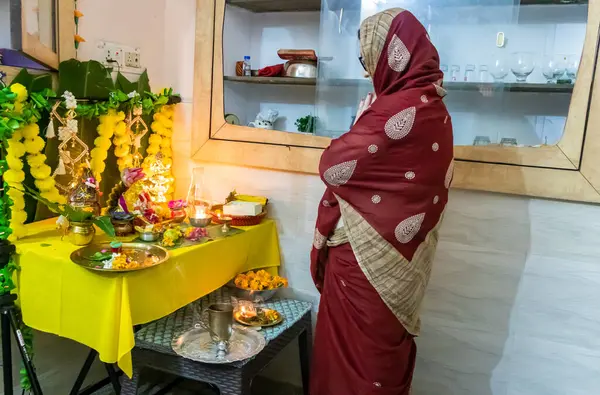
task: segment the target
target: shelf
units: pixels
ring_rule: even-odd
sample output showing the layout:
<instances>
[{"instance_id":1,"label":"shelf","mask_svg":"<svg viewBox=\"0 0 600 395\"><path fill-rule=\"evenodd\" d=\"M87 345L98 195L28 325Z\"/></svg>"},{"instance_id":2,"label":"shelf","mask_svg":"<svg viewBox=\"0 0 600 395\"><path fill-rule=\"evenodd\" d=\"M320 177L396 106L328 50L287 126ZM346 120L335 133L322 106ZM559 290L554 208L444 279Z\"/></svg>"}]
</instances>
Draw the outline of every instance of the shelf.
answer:
<instances>
[{"instance_id":1,"label":"shelf","mask_svg":"<svg viewBox=\"0 0 600 395\"><path fill-rule=\"evenodd\" d=\"M243 8L256 13L275 12L313 11L321 11L321 0L227 0L227 4L238 7Z\"/></svg>"},{"instance_id":2,"label":"shelf","mask_svg":"<svg viewBox=\"0 0 600 395\"><path fill-rule=\"evenodd\" d=\"M238 7L243 8L256 13L277 12L312 11L321 11L321 0L227 0L227 4ZM519 5L558 5L581 4L588 4L588 0L521 0ZM445 0L434 2L434 6L442 6L440 7L455 6L481 5L480 0L455 0L451 1ZM485 5L506 5L506 0L492 0ZM335 8L335 2L332 6Z\"/></svg>"},{"instance_id":3,"label":"shelf","mask_svg":"<svg viewBox=\"0 0 600 395\"><path fill-rule=\"evenodd\" d=\"M558 84L536 83L516 83L512 82L506 83L490 83L468 82L444 82L444 88L450 91L479 91L483 89L488 89L512 92L535 93L572 93L574 84Z\"/></svg>"},{"instance_id":4,"label":"shelf","mask_svg":"<svg viewBox=\"0 0 600 395\"><path fill-rule=\"evenodd\" d=\"M483 89L497 90L511 92L536 93L572 93L573 89L573 84L557 84L535 83L504 83L500 84L492 83L466 82L444 82L444 87L450 91L479 91ZM318 83L316 79L284 77L250 77L224 76L225 81L244 83L282 85L291 85L314 86ZM332 79L321 82L322 86L332 87L343 86L351 86L370 85L370 81L366 79Z\"/></svg>"},{"instance_id":5,"label":"shelf","mask_svg":"<svg viewBox=\"0 0 600 395\"><path fill-rule=\"evenodd\" d=\"M285 85L292 85L315 86L316 84L316 79L312 78L305 78L283 77L256 77L234 76L225 76L223 80L227 81L243 83L260 84Z\"/></svg>"}]
</instances>

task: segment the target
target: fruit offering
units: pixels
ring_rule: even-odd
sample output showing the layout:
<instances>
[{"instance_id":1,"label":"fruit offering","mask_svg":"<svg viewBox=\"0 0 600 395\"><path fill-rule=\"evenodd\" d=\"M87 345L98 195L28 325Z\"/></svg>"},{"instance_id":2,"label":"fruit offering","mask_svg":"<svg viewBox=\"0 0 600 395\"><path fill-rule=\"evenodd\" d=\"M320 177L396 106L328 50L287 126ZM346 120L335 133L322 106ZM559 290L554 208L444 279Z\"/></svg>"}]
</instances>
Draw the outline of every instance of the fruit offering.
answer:
<instances>
[{"instance_id":1,"label":"fruit offering","mask_svg":"<svg viewBox=\"0 0 600 395\"><path fill-rule=\"evenodd\" d=\"M244 274L240 274L235 278L234 282L237 287L248 290L260 291L265 290L269 290L286 287L288 286L288 280L279 276L273 276L263 269L256 272L250 271Z\"/></svg>"}]
</instances>

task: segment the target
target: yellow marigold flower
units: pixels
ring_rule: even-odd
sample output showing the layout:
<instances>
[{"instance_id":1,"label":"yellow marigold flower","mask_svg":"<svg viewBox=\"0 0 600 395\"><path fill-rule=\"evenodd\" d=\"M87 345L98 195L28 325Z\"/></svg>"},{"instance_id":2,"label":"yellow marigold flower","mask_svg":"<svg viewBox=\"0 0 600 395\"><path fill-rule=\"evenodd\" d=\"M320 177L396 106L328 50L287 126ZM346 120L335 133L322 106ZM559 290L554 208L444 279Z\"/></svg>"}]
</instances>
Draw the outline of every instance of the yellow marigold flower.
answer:
<instances>
[{"instance_id":1,"label":"yellow marigold flower","mask_svg":"<svg viewBox=\"0 0 600 395\"><path fill-rule=\"evenodd\" d=\"M173 134L173 130L171 129L164 128L161 133L162 136L170 138Z\"/></svg>"},{"instance_id":2,"label":"yellow marigold flower","mask_svg":"<svg viewBox=\"0 0 600 395\"><path fill-rule=\"evenodd\" d=\"M20 130L13 131L11 138L10 137L9 141L19 142L22 140L23 136L22 129L18 129Z\"/></svg>"},{"instance_id":3,"label":"yellow marigold flower","mask_svg":"<svg viewBox=\"0 0 600 395\"><path fill-rule=\"evenodd\" d=\"M81 36L77 34L75 34L74 37L74 41L78 43L86 42L86 40Z\"/></svg>"},{"instance_id":4,"label":"yellow marigold flower","mask_svg":"<svg viewBox=\"0 0 600 395\"><path fill-rule=\"evenodd\" d=\"M98 148L94 148L91 152L91 156L94 160L93 159L93 164L96 165L102 162L107 158L108 154L108 153L106 149Z\"/></svg>"},{"instance_id":5,"label":"yellow marigold flower","mask_svg":"<svg viewBox=\"0 0 600 395\"><path fill-rule=\"evenodd\" d=\"M162 148L160 151L163 155L165 157L172 157L172 149L169 147L164 147L166 148Z\"/></svg>"},{"instance_id":6,"label":"yellow marigold flower","mask_svg":"<svg viewBox=\"0 0 600 395\"><path fill-rule=\"evenodd\" d=\"M51 171L51 170L50 166L44 164L38 167L32 167L30 170L31 174L34 178L38 180L43 179L50 177Z\"/></svg>"},{"instance_id":7,"label":"yellow marigold flower","mask_svg":"<svg viewBox=\"0 0 600 395\"><path fill-rule=\"evenodd\" d=\"M116 114L116 117L118 121L123 121L125 118L125 113L122 111L121 111Z\"/></svg>"},{"instance_id":8,"label":"yellow marigold flower","mask_svg":"<svg viewBox=\"0 0 600 395\"><path fill-rule=\"evenodd\" d=\"M14 105L14 112L17 113L22 113L24 107L23 102L15 102Z\"/></svg>"},{"instance_id":9,"label":"yellow marigold flower","mask_svg":"<svg viewBox=\"0 0 600 395\"><path fill-rule=\"evenodd\" d=\"M26 221L27 219L27 213L21 210L13 210L13 212L11 214L11 221L14 221L18 223L22 223Z\"/></svg>"},{"instance_id":10,"label":"yellow marigold flower","mask_svg":"<svg viewBox=\"0 0 600 395\"><path fill-rule=\"evenodd\" d=\"M25 201L22 194L21 195L13 196L10 197L10 198L13 203L12 207L16 210L23 210L25 207Z\"/></svg>"},{"instance_id":11,"label":"yellow marigold flower","mask_svg":"<svg viewBox=\"0 0 600 395\"><path fill-rule=\"evenodd\" d=\"M9 140L8 145L8 150L10 155L12 155L17 158L21 158L26 152L26 149L24 144L22 143Z\"/></svg>"},{"instance_id":12,"label":"yellow marigold flower","mask_svg":"<svg viewBox=\"0 0 600 395\"><path fill-rule=\"evenodd\" d=\"M65 200L59 193L57 189L52 189L54 190L39 193L44 198L52 202L57 202L62 204Z\"/></svg>"},{"instance_id":13,"label":"yellow marigold flower","mask_svg":"<svg viewBox=\"0 0 600 395\"><path fill-rule=\"evenodd\" d=\"M119 158L123 157L129 154L130 152L130 147L127 145L120 145L115 148L115 156Z\"/></svg>"},{"instance_id":14,"label":"yellow marigold flower","mask_svg":"<svg viewBox=\"0 0 600 395\"><path fill-rule=\"evenodd\" d=\"M27 99L28 95L27 90L22 84L17 83L10 86L10 90L17 95L16 101L17 103L21 103L25 101Z\"/></svg>"},{"instance_id":15,"label":"yellow marigold flower","mask_svg":"<svg viewBox=\"0 0 600 395\"><path fill-rule=\"evenodd\" d=\"M132 166L133 164L133 158L130 156L125 156L127 157L119 158L117 161L117 162L119 169L124 169Z\"/></svg>"},{"instance_id":16,"label":"yellow marigold flower","mask_svg":"<svg viewBox=\"0 0 600 395\"><path fill-rule=\"evenodd\" d=\"M17 170L22 170L23 166L23 164L21 160L12 155L7 155L5 159L6 159L9 168Z\"/></svg>"},{"instance_id":17,"label":"yellow marigold flower","mask_svg":"<svg viewBox=\"0 0 600 395\"><path fill-rule=\"evenodd\" d=\"M40 131L39 127L37 124L33 123L25 126L22 129L22 133L24 138L28 139L32 139L39 135L39 131Z\"/></svg>"},{"instance_id":18,"label":"yellow marigold flower","mask_svg":"<svg viewBox=\"0 0 600 395\"><path fill-rule=\"evenodd\" d=\"M127 128L125 123L124 122L120 122L116 124L114 132L114 135L118 137L123 136L127 133Z\"/></svg>"},{"instance_id":19,"label":"yellow marigold flower","mask_svg":"<svg viewBox=\"0 0 600 395\"><path fill-rule=\"evenodd\" d=\"M39 191L43 192L47 191L51 191L55 186L55 182L54 178L50 177L43 179L35 180L35 184Z\"/></svg>"},{"instance_id":20,"label":"yellow marigold flower","mask_svg":"<svg viewBox=\"0 0 600 395\"><path fill-rule=\"evenodd\" d=\"M160 151L160 147L157 145L150 145L149 147L148 145L147 151L146 149L147 154L156 154Z\"/></svg>"},{"instance_id":21,"label":"yellow marigold flower","mask_svg":"<svg viewBox=\"0 0 600 395\"><path fill-rule=\"evenodd\" d=\"M30 155L27 157L27 161L31 168L32 167L38 167L46 163L47 156L41 153L39 153L34 155Z\"/></svg>"},{"instance_id":22,"label":"yellow marigold flower","mask_svg":"<svg viewBox=\"0 0 600 395\"><path fill-rule=\"evenodd\" d=\"M101 121L100 125L98 125L97 130L99 135L101 136L105 136L109 138L113 135L114 129L114 125L108 124L104 122Z\"/></svg>"},{"instance_id":23,"label":"yellow marigold flower","mask_svg":"<svg viewBox=\"0 0 600 395\"><path fill-rule=\"evenodd\" d=\"M166 148L171 147L171 139L167 138L163 138L160 145L161 145L162 148Z\"/></svg>"},{"instance_id":24,"label":"yellow marigold flower","mask_svg":"<svg viewBox=\"0 0 600 395\"><path fill-rule=\"evenodd\" d=\"M110 148L111 144L110 138L102 136L98 136L94 141L95 146L98 148L106 151Z\"/></svg>"},{"instance_id":25,"label":"yellow marigold flower","mask_svg":"<svg viewBox=\"0 0 600 395\"><path fill-rule=\"evenodd\" d=\"M162 140L163 140L162 137L156 134L152 134L149 138L149 143L150 145L155 144L161 144Z\"/></svg>"},{"instance_id":26,"label":"yellow marigold flower","mask_svg":"<svg viewBox=\"0 0 600 395\"><path fill-rule=\"evenodd\" d=\"M97 164L94 169L94 171L98 174L99 174L103 173L106 167L105 163L103 162L98 164Z\"/></svg>"},{"instance_id":27,"label":"yellow marigold flower","mask_svg":"<svg viewBox=\"0 0 600 395\"><path fill-rule=\"evenodd\" d=\"M25 177L25 173L21 170L9 169L3 175L3 179L9 184L17 184L22 183Z\"/></svg>"},{"instance_id":28,"label":"yellow marigold flower","mask_svg":"<svg viewBox=\"0 0 600 395\"><path fill-rule=\"evenodd\" d=\"M113 144L116 146L120 146L127 145L127 147L130 143L130 138L127 136L117 136L113 138Z\"/></svg>"},{"instance_id":29,"label":"yellow marigold flower","mask_svg":"<svg viewBox=\"0 0 600 395\"><path fill-rule=\"evenodd\" d=\"M83 17L85 15L82 12L76 9L75 11L74 9L74 17L79 18Z\"/></svg>"},{"instance_id":30,"label":"yellow marigold flower","mask_svg":"<svg viewBox=\"0 0 600 395\"><path fill-rule=\"evenodd\" d=\"M24 142L26 150L26 152L33 154L39 153L39 152L44 148L45 144L44 140L41 137L37 136L35 138L31 139L25 139Z\"/></svg>"}]
</instances>

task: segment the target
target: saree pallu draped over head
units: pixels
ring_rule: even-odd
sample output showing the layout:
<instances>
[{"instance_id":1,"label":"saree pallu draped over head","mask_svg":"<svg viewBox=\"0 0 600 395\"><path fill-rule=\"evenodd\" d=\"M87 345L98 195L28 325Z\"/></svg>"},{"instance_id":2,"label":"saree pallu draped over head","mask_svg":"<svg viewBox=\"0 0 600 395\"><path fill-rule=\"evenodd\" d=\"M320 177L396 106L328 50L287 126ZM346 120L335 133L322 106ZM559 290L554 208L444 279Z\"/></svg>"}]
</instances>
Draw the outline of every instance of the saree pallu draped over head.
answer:
<instances>
[{"instance_id":1,"label":"saree pallu draped over head","mask_svg":"<svg viewBox=\"0 0 600 395\"><path fill-rule=\"evenodd\" d=\"M425 29L411 13L400 9L391 9L364 20L359 33L363 65L372 77L377 98L370 108L364 112L348 133L333 141L323 153L320 164L320 174L327 187L319 208L311 259L311 271L317 288L322 289L328 241L336 231L336 227L342 217L344 231L363 272L386 304L410 333L417 336L420 326L418 311L428 282L440 224L448 198L448 193L453 173L453 142L451 121L442 99L445 94L442 84L443 74L439 68L439 56Z\"/></svg>"}]
</instances>

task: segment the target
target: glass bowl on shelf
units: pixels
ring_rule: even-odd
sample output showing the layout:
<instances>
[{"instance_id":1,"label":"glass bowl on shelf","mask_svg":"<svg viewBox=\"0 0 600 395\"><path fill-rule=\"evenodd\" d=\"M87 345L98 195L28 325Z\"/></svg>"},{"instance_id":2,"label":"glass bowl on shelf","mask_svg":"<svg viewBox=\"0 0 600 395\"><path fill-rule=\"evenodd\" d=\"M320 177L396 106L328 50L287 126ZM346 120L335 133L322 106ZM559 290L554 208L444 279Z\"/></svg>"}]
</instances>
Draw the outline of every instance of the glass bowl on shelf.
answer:
<instances>
[{"instance_id":1,"label":"glass bowl on shelf","mask_svg":"<svg viewBox=\"0 0 600 395\"><path fill-rule=\"evenodd\" d=\"M517 52L513 53L511 65L511 72L515 75L517 82L522 83L526 82L528 76L534 71L535 65L534 54L529 52Z\"/></svg>"},{"instance_id":2,"label":"glass bowl on shelf","mask_svg":"<svg viewBox=\"0 0 600 395\"><path fill-rule=\"evenodd\" d=\"M489 69L489 73L493 78L495 82L502 82L509 72L509 67L506 61L502 58L495 58L491 63Z\"/></svg>"},{"instance_id":3,"label":"glass bowl on shelf","mask_svg":"<svg viewBox=\"0 0 600 395\"><path fill-rule=\"evenodd\" d=\"M576 55L571 55L567 57L566 66L566 74L568 78L572 80L573 83L576 79L578 70L580 63L580 57Z\"/></svg>"},{"instance_id":4,"label":"glass bowl on shelf","mask_svg":"<svg viewBox=\"0 0 600 395\"><path fill-rule=\"evenodd\" d=\"M557 81L565 72L565 68L566 66L561 57L547 56L544 61L542 69L542 73L547 80L547 83L557 83Z\"/></svg>"}]
</instances>

